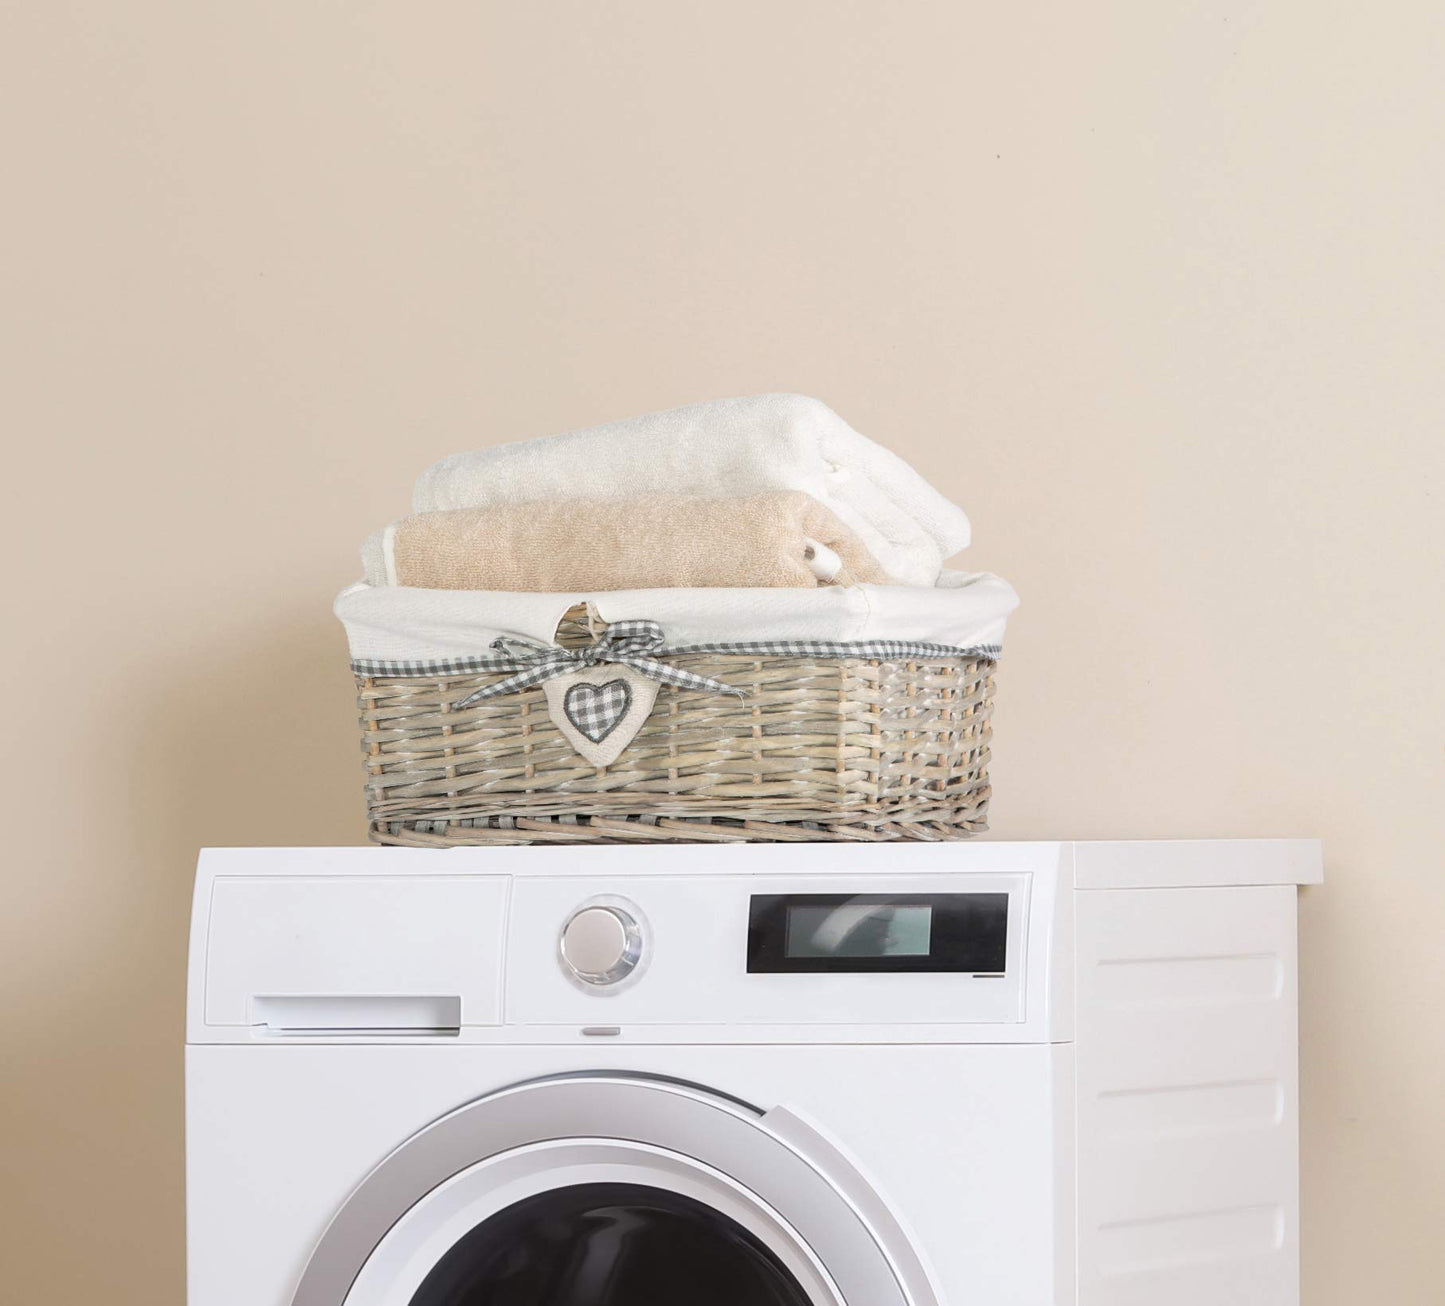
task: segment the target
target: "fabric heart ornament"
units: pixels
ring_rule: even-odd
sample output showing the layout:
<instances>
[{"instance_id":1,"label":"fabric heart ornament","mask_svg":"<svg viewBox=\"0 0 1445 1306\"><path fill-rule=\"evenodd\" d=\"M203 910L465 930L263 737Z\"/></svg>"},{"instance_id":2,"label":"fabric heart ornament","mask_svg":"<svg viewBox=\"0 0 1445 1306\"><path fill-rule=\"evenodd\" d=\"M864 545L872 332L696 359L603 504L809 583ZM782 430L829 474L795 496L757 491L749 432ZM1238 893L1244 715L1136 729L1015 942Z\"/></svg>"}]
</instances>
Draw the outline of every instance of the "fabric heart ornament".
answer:
<instances>
[{"instance_id":1,"label":"fabric heart ornament","mask_svg":"<svg viewBox=\"0 0 1445 1306\"><path fill-rule=\"evenodd\" d=\"M610 665L559 675L543 683L550 718L575 750L592 766L607 767L616 759L636 735L652 710L659 688L658 682L626 666Z\"/></svg>"},{"instance_id":2,"label":"fabric heart ornament","mask_svg":"<svg viewBox=\"0 0 1445 1306\"><path fill-rule=\"evenodd\" d=\"M572 685L563 696L564 712L569 722L592 743L601 743L621 722L631 704L632 697L630 688L625 681L619 678L598 686L582 681Z\"/></svg>"}]
</instances>

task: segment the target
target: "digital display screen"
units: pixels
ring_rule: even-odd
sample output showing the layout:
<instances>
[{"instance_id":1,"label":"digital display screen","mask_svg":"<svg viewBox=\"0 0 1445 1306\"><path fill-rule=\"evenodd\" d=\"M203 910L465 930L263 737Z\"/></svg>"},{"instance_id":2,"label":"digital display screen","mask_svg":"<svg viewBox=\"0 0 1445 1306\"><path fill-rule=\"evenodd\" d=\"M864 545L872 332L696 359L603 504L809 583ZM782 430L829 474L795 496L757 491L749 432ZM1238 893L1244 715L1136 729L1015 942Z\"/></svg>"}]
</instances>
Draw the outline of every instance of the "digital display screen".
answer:
<instances>
[{"instance_id":1,"label":"digital display screen","mask_svg":"<svg viewBox=\"0 0 1445 1306\"><path fill-rule=\"evenodd\" d=\"M966 974L979 978L1005 975L1009 958L1009 893L994 891L960 891L939 893L754 894L750 896L746 965L750 974Z\"/></svg>"},{"instance_id":2,"label":"digital display screen","mask_svg":"<svg viewBox=\"0 0 1445 1306\"><path fill-rule=\"evenodd\" d=\"M835 906L800 904L788 907L785 955L791 958L845 957L870 958L927 956L931 952L933 908L926 904L874 905L852 903Z\"/></svg>"}]
</instances>

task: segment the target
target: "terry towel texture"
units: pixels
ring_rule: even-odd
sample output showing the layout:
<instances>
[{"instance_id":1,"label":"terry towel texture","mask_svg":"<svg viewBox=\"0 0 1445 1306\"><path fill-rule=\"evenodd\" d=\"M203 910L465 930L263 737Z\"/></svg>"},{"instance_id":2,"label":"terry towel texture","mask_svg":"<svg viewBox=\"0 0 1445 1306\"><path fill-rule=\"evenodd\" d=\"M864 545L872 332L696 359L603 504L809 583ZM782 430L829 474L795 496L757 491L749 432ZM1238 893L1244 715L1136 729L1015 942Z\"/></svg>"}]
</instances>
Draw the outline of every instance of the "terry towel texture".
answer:
<instances>
[{"instance_id":1,"label":"terry towel texture","mask_svg":"<svg viewBox=\"0 0 1445 1306\"><path fill-rule=\"evenodd\" d=\"M937 492L902 459L859 434L823 403L800 395L772 394L702 403L548 437L447 457L422 473L414 488L413 506L416 513L586 496L601 501L658 493L732 498L782 489L807 493L833 511L892 579L901 584L929 586L937 580L943 561L969 543L969 525L964 512Z\"/></svg>"},{"instance_id":2,"label":"terry towel texture","mask_svg":"<svg viewBox=\"0 0 1445 1306\"><path fill-rule=\"evenodd\" d=\"M370 539L362 549L366 578L369 584L500 592L599 591L659 588L814 587L820 584L887 583L889 577L858 539L831 511L803 492L781 492L726 499L663 494L614 500L570 499L424 512L404 519Z\"/></svg>"}]
</instances>

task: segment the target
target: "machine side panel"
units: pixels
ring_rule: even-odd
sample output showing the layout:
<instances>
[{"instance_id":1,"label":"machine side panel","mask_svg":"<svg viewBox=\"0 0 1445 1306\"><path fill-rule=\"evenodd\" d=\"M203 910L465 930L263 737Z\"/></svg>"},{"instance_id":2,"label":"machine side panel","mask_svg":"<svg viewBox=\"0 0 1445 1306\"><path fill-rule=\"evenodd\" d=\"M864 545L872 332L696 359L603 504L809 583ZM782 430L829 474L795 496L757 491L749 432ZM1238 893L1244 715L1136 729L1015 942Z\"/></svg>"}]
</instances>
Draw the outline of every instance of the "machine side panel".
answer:
<instances>
[{"instance_id":1,"label":"machine side panel","mask_svg":"<svg viewBox=\"0 0 1445 1306\"><path fill-rule=\"evenodd\" d=\"M1079 1303L1083 1306L1296 1306L1299 1300L1296 890L1292 887L1088 890L1077 894L1079 1210Z\"/></svg>"}]
</instances>

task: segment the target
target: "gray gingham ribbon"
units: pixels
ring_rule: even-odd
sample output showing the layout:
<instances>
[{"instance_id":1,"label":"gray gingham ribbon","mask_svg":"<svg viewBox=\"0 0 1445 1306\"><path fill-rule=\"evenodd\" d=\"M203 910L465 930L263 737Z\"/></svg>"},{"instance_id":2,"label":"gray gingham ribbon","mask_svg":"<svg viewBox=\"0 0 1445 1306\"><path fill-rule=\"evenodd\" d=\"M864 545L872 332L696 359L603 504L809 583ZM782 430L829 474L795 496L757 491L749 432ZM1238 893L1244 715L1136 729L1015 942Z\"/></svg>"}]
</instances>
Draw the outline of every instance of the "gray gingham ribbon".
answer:
<instances>
[{"instance_id":1,"label":"gray gingham ribbon","mask_svg":"<svg viewBox=\"0 0 1445 1306\"><path fill-rule=\"evenodd\" d=\"M454 705L458 708L534 686L568 672L604 664L623 664L650 678L678 688L743 696L745 692L724 682L685 671L655 658L664 646L663 630L659 622L638 619L618 622L609 626L592 645L576 649L544 645L520 638L504 636L493 641L491 647L522 669L500 681L478 690Z\"/></svg>"},{"instance_id":2,"label":"gray gingham ribbon","mask_svg":"<svg viewBox=\"0 0 1445 1306\"><path fill-rule=\"evenodd\" d=\"M875 640L869 641L767 640L705 643L667 646L655 652L658 659L693 654L721 654L730 656L883 660L914 659L997 659L1002 651L998 644L950 645L926 642ZM357 676L389 678L438 678L517 670L517 658L504 652L482 655L414 660L351 658L351 669ZM511 642L526 646L529 657L550 647L515 638ZM504 638L492 642L505 648L509 640Z\"/></svg>"}]
</instances>

